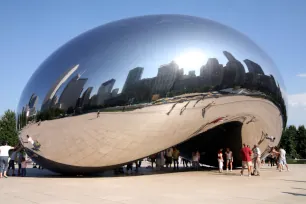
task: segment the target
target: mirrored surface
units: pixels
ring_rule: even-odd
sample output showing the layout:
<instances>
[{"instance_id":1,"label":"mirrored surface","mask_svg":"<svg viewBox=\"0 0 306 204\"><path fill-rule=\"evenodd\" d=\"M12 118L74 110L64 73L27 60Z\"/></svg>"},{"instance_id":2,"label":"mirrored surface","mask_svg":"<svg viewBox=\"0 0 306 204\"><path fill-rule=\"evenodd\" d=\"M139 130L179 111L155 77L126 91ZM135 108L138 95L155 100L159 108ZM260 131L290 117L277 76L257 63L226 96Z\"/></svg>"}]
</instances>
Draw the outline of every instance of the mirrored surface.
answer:
<instances>
[{"instance_id":1,"label":"mirrored surface","mask_svg":"<svg viewBox=\"0 0 306 204\"><path fill-rule=\"evenodd\" d=\"M22 142L27 140L26 134L40 144L38 149L29 143L24 143L28 153L36 161L51 170L63 173L80 173L96 172L128 163L151 155L176 145L180 148L182 157L190 159L192 151L211 152L202 157L201 162L213 165L216 161L214 152L231 145L239 158L238 152L242 143L259 144L263 152L270 146L276 146L280 139L282 128L286 125L287 117L283 82L272 60L256 45L244 35L228 27L212 21L195 17L178 15L154 15L126 19L109 23L85 32L65 44L48 57L36 70L25 87L20 99L17 117ZM214 132L217 128L225 129L224 134ZM215 139L221 134L223 143ZM266 139L267 135L275 138L274 140Z\"/></svg>"}]
</instances>

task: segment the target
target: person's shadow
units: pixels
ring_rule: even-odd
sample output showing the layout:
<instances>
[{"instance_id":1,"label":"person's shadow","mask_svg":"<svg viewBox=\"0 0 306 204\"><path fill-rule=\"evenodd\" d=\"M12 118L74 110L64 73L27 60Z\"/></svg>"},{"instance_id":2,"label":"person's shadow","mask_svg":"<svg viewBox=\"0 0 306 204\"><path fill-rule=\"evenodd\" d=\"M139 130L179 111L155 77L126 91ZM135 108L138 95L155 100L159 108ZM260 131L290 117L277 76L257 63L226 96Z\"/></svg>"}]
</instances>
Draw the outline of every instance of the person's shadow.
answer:
<instances>
[{"instance_id":1,"label":"person's shadow","mask_svg":"<svg viewBox=\"0 0 306 204\"><path fill-rule=\"evenodd\" d=\"M299 193L287 192L281 192L283 193L292 195L297 196L306 196L306 194Z\"/></svg>"}]
</instances>

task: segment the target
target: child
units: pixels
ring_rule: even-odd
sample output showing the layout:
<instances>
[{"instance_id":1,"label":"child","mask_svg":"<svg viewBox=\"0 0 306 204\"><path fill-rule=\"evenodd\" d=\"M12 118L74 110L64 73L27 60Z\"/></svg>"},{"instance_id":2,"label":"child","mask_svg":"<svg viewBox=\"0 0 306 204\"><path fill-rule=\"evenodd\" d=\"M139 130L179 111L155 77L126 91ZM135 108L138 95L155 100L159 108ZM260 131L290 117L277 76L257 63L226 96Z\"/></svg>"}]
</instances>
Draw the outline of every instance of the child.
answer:
<instances>
[{"instance_id":1,"label":"child","mask_svg":"<svg viewBox=\"0 0 306 204\"><path fill-rule=\"evenodd\" d=\"M26 160L23 156L22 158L21 163L21 176L23 177L27 176L26 175L27 161Z\"/></svg>"}]
</instances>

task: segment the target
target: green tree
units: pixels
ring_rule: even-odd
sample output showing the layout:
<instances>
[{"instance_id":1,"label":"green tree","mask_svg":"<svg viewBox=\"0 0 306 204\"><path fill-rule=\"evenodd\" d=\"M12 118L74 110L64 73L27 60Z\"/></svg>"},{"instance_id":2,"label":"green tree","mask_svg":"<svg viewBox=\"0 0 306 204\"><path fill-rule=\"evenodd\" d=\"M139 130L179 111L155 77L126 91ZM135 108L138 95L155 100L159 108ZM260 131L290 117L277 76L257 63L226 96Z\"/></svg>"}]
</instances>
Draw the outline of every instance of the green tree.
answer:
<instances>
[{"instance_id":1,"label":"green tree","mask_svg":"<svg viewBox=\"0 0 306 204\"><path fill-rule=\"evenodd\" d=\"M18 144L18 133L16 127L16 119L15 114L13 111L9 110L7 110L1 118L0 123L0 141L6 141L10 144L8 145L14 146Z\"/></svg>"},{"instance_id":2,"label":"green tree","mask_svg":"<svg viewBox=\"0 0 306 204\"><path fill-rule=\"evenodd\" d=\"M306 130L304 126L304 125L300 126L299 126L297 130L296 139L296 150L301 158L306 158Z\"/></svg>"},{"instance_id":3,"label":"green tree","mask_svg":"<svg viewBox=\"0 0 306 204\"><path fill-rule=\"evenodd\" d=\"M292 126L287 127L283 132L283 134L281 138L280 145L281 146L285 149L288 154L289 155L293 157L299 157L299 156L296 150L296 137L297 132L296 127L291 125Z\"/></svg>"}]
</instances>

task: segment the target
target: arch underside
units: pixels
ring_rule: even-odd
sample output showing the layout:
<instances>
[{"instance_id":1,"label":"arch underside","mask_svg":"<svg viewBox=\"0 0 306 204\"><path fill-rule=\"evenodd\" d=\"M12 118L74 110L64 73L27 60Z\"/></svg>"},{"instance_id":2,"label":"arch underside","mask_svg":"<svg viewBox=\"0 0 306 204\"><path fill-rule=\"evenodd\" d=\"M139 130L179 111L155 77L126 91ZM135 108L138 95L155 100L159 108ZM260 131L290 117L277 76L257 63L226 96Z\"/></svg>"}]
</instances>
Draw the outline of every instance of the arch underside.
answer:
<instances>
[{"instance_id":1,"label":"arch underside","mask_svg":"<svg viewBox=\"0 0 306 204\"><path fill-rule=\"evenodd\" d=\"M198 99L192 98L179 103L172 103L150 106L127 112L100 113L100 118L96 118L96 114L92 113L79 116L48 121L43 121L39 127L35 124L29 126L22 131L22 135L31 135L41 143L40 151L35 151L28 144L24 144L30 157L45 168L57 172L67 174L83 174L100 172L107 169L111 169L164 150L172 146L177 145L183 157L190 158L192 152L198 150L202 153L200 163L215 166L217 162L216 153L218 149L229 147L233 150L236 165L240 164L240 158L239 151L243 142L250 145L259 144L261 151L265 152L269 145L274 146L279 144L283 123L279 109L271 102L265 99L246 96L225 96L217 98ZM273 141L265 139L265 133L277 138ZM53 136L52 140L48 139Z\"/></svg>"}]
</instances>

